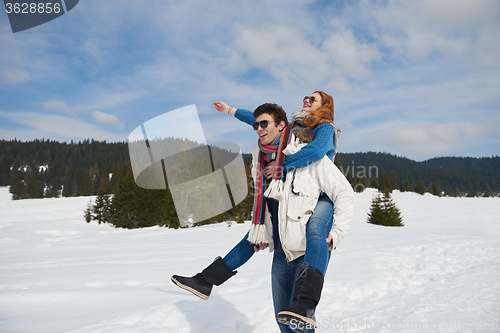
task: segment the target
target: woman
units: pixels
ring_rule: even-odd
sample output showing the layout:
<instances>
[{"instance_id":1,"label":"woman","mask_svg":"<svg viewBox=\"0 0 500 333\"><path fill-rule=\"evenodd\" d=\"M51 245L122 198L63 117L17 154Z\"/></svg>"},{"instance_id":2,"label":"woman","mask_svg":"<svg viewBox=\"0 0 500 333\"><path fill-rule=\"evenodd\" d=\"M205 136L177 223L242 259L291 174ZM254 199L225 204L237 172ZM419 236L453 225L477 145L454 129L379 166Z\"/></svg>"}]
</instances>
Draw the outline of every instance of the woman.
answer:
<instances>
[{"instance_id":1,"label":"woman","mask_svg":"<svg viewBox=\"0 0 500 333\"><path fill-rule=\"evenodd\" d=\"M334 118L334 99L323 91L316 91L309 96L304 97L301 111L292 113L292 123L294 134L300 139L308 144L295 154L287 156L283 163L284 172L289 172L295 169L305 167L318 161L326 155L333 161L337 148L338 129L328 124L333 124ZM305 262L325 273L329 255L329 251L324 251L325 245L323 241L319 242L320 236L331 229L331 218L333 214L332 203L327 196L322 195L319 200L314 213L311 217L309 223L307 244L316 248L314 252L320 252L321 256L309 257L306 250ZM251 111L231 107L223 102L214 102L213 104L218 112L229 114L250 125L256 123ZM274 165L272 164L265 169L265 174L269 178L273 171ZM317 222L324 223L329 218L330 225L323 225L312 228ZM332 240L331 235L326 234L326 240L328 245Z\"/></svg>"},{"instance_id":2,"label":"woman","mask_svg":"<svg viewBox=\"0 0 500 333\"><path fill-rule=\"evenodd\" d=\"M286 157L283 163L284 172L289 172L296 169L305 167L320 160L326 155L333 161L336 150L335 145L338 131L332 126L334 117L334 102L332 96L320 91L316 91L310 96L304 97L302 112L296 112L291 116L295 134L304 141L309 143L296 153ZM256 246L248 241L248 234L223 258L218 258L210 265L201 272L190 278L173 275L172 281L182 288L192 292L201 298L208 299L213 285L220 285L235 274L234 270L243 265L256 252L266 248L267 244L262 243ZM324 276L330 255L329 247L333 238L329 233L332 227L333 211L333 205L331 201L326 195L321 195L307 226L307 246L304 261L310 267L318 269ZM252 112L228 106L223 102L214 102L213 104L218 112L229 114L250 125L254 125L255 121ZM270 178L275 166L271 164L266 167L265 172L266 177ZM280 250L279 244L274 244L276 252Z\"/></svg>"}]
</instances>

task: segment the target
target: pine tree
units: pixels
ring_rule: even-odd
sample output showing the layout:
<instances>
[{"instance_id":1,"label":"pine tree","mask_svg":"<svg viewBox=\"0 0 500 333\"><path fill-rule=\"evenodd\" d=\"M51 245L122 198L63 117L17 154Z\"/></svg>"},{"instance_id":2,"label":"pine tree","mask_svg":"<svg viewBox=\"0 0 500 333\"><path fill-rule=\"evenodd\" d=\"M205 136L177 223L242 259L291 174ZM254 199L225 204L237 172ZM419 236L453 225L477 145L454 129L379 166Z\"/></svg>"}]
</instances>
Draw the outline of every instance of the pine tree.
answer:
<instances>
[{"instance_id":1,"label":"pine tree","mask_svg":"<svg viewBox=\"0 0 500 333\"><path fill-rule=\"evenodd\" d=\"M13 167L12 172L11 185L9 190L14 200L24 199L29 197L27 187L23 179L23 174L20 169L21 169L20 160L16 158Z\"/></svg>"},{"instance_id":2,"label":"pine tree","mask_svg":"<svg viewBox=\"0 0 500 333\"><path fill-rule=\"evenodd\" d=\"M408 179L406 179L401 183L400 190L402 192L407 192L412 191L412 187Z\"/></svg>"},{"instance_id":3,"label":"pine tree","mask_svg":"<svg viewBox=\"0 0 500 333\"><path fill-rule=\"evenodd\" d=\"M94 194L94 188L93 181L94 175L92 171L87 169L83 167L79 167L77 170L77 177L75 177L78 183L77 188L76 196L89 196Z\"/></svg>"},{"instance_id":4,"label":"pine tree","mask_svg":"<svg viewBox=\"0 0 500 333\"><path fill-rule=\"evenodd\" d=\"M404 226L400 212L396 205L392 199L389 192L385 192L382 196L380 192L372 201L370 211L368 214L368 223L385 226Z\"/></svg>"},{"instance_id":5,"label":"pine tree","mask_svg":"<svg viewBox=\"0 0 500 333\"><path fill-rule=\"evenodd\" d=\"M92 219L92 211L93 207L92 204L92 200L90 200L87 205L86 209L84 211L84 217L87 223L90 223Z\"/></svg>"},{"instance_id":6,"label":"pine tree","mask_svg":"<svg viewBox=\"0 0 500 333\"><path fill-rule=\"evenodd\" d=\"M397 176L394 170L389 174L388 180L389 178L389 181L390 191L398 189L398 185Z\"/></svg>"},{"instance_id":7,"label":"pine tree","mask_svg":"<svg viewBox=\"0 0 500 333\"><path fill-rule=\"evenodd\" d=\"M368 214L368 223L379 225L383 225L385 218L383 207L383 203L382 198L379 193L377 196L373 198L371 204L370 211Z\"/></svg>"},{"instance_id":8,"label":"pine tree","mask_svg":"<svg viewBox=\"0 0 500 333\"><path fill-rule=\"evenodd\" d=\"M122 167L118 165L115 165L112 170L112 174L110 182L111 192L114 193L115 193L118 187L119 182L122 177L124 172Z\"/></svg>"},{"instance_id":9,"label":"pine tree","mask_svg":"<svg viewBox=\"0 0 500 333\"><path fill-rule=\"evenodd\" d=\"M50 198L55 198L59 197L62 191L62 184L61 179L59 176L55 178L52 183L47 185L47 188L45 193L45 197Z\"/></svg>"},{"instance_id":10,"label":"pine tree","mask_svg":"<svg viewBox=\"0 0 500 333\"><path fill-rule=\"evenodd\" d=\"M44 188L45 186L42 180L42 176L37 165L35 161L32 161L29 165L27 169L27 189L29 198L44 198Z\"/></svg>"},{"instance_id":11,"label":"pine tree","mask_svg":"<svg viewBox=\"0 0 500 333\"><path fill-rule=\"evenodd\" d=\"M119 183L117 190L112 200L112 210L113 214L110 222L117 227L128 228L135 228L148 227L156 225L174 228L179 228L179 223L174 204L169 190L149 190L138 187L135 183L134 176L130 167Z\"/></svg>"},{"instance_id":12,"label":"pine tree","mask_svg":"<svg viewBox=\"0 0 500 333\"><path fill-rule=\"evenodd\" d=\"M27 187L23 181L19 178L10 187L10 193L12 194L12 198L15 200L24 199L29 197Z\"/></svg>"},{"instance_id":13,"label":"pine tree","mask_svg":"<svg viewBox=\"0 0 500 333\"><path fill-rule=\"evenodd\" d=\"M65 197L70 197L74 195L72 191L74 186L74 168L70 165L65 168L65 172L64 179L62 186L63 190L62 191L62 196Z\"/></svg>"},{"instance_id":14,"label":"pine tree","mask_svg":"<svg viewBox=\"0 0 500 333\"><path fill-rule=\"evenodd\" d=\"M100 181L99 187L97 191L97 195L95 203L92 209L92 219L97 220L99 224L104 223L110 222L113 216L111 196L110 192L111 192L109 179L109 175L107 172L107 167L104 167L101 172L99 177Z\"/></svg>"},{"instance_id":15,"label":"pine tree","mask_svg":"<svg viewBox=\"0 0 500 333\"><path fill-rule=\"evenodd\" d=\"M431 193L436 196L441 196L441 188L435 183L437 182L433 182L431 188Z\"/></svg>"},{"instance_id":16,"label":"pine tree","mask_svg":"<svg viewBox=\"0 0 500 333\"><path fill-rule=\"evenodd\" d=\"M414 189L416 193L418 193L422 195L425 193L425 186L422 180L419 180L417 183L417 184Z\"/></svg>"},{"instance_id":17,"label":"pine tree","mask_svg":"<svg viewBox=\"0 0 500 333\"><path fill-rule=\"evenodd\" d=\"M0 155L0 186L6 186L10 184L11 162L9 157L5 155Z\"/></svg>"},{"instance_id":18,"label":"pine tree","mask_svg":"<svg viewBox=\"0 0 500 333\"><path fill-rule=\"evenodd\" d=\"M112 202L112 207L114 214L110 222L117 227L132 228L134 227L134 223L139 219L136 199L138 194L131 168L122 178L119 183Z\"/></svg>"}]
</instances>

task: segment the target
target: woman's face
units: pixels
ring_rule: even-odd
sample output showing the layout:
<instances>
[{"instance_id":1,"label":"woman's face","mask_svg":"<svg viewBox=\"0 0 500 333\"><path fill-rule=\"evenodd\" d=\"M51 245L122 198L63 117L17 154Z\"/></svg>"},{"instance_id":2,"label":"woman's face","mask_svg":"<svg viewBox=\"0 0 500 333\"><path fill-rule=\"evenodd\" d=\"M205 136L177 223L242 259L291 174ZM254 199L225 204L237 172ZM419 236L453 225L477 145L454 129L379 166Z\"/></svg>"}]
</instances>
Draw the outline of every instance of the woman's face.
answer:
<instances>
[{"instance_id":1,"label":"woman's face","mask_svg":"<svg viewBox=\"0 0 500 333\"><path fill-rule=\"evenodd\" d=\"M322 106L322 99L320 94L318 93L313 93L313 94L308 97L309 98L304 98L302 111L310 112L314 112L315 111L320 107ZM314 101L311 100L315 99L314 100ZM315 97L313 98L310 97Z\"/></svg>"}]
</instances>

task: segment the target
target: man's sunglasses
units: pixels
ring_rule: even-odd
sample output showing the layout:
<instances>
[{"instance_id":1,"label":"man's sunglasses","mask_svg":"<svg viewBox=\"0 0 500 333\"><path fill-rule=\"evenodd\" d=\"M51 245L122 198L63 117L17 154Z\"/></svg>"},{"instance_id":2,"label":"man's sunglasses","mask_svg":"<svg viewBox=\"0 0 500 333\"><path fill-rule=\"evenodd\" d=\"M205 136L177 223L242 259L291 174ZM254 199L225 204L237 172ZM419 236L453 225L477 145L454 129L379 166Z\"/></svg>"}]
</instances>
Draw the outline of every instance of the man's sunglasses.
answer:
<instances>
[{"instance_id":1,"label":"man's sunglasses","mask_svg":"<svg viewBox=\"0 0 500 333\"><path fill-rule=\"evenodd\" d=\"M253 124L253 128L256 132L259 127L260 124L260 128L261 126L263 130L264 129L268 127L268 121L266 120L262 120L264 121L256 122Z\"/></svg>"},{"instance_id":2,"label":"man's sunglasses","mask_svg":"<svg viewBox=\"0 0 500 333\"><path fill-rule=\"evenodd\" d=\"M303 103L307 100L309 100L311 104L315 102L316 98L313 96L305 96L303 99Z\"/></svg>"}]
</instances>

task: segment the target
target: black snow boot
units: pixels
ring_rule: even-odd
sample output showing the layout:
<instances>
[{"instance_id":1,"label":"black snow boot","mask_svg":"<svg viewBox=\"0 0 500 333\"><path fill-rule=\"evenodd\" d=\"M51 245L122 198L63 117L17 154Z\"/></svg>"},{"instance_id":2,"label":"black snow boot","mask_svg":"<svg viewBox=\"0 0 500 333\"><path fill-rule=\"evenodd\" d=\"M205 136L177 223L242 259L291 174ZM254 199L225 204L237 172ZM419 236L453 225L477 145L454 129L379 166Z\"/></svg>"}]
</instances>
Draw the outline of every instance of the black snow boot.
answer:
<instances>
[{"instance_id":1,"label":"black snow boot","mask_svg":"<svg viewBox=\"0 0 500 333\"><path fill-rule=\"evenodd\" d=\"M172 275L171 281L181 288L182 288L191 292L202 299L208 300L213 286L214 285L218 286L237 273L237 271L232 271L226 264L221 257L217 257L214 262L207 267L201 272L192 277L184 277L176 275Z\"/></svg>"},{"instance_id":2,"label":"black snow boot","mask_svg":"<svg viewBox=\"0 0 500 333\"><path fill-rule=\"evenodd\" d=\"M324 277L320 270L313 267L303 266L300 270L295 283L293 302L292 306L281 310L278 314L277 318L280 323L291 326L292 328L301 330L312 329L316 327L316 323L314 314L316 306L319 302L324 282Z\"/></svg>"}]
</instances>

